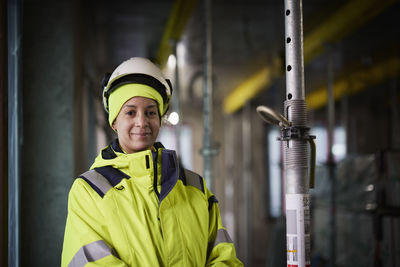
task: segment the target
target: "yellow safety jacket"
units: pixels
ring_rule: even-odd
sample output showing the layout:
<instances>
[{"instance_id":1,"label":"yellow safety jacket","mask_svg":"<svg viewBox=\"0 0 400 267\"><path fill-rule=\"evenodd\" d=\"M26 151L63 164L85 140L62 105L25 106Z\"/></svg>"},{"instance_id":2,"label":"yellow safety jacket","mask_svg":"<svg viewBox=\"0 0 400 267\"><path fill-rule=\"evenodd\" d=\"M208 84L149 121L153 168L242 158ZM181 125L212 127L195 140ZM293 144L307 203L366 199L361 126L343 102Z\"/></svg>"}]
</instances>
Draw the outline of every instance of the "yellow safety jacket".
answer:
<instances>
[{"instance_id":1,"label":"yellow safety jacket","mask_svg":"<svg viewBox=\"0 0 400 267\"><path fill-rule=\"evenodd\" d=\"M157 143L152 149L131 154L125 154L121 149L117 139L112 144L102 150L89 171L83 174L75 180L69 193L68 212L62 255L62 266L76 267L81 266L191 266L244 266L236 257L234 245L222 223L216 198L206 187L203 178L195 173L180 167L175 152L164 148Z\"/></svg>"}]
</instances>

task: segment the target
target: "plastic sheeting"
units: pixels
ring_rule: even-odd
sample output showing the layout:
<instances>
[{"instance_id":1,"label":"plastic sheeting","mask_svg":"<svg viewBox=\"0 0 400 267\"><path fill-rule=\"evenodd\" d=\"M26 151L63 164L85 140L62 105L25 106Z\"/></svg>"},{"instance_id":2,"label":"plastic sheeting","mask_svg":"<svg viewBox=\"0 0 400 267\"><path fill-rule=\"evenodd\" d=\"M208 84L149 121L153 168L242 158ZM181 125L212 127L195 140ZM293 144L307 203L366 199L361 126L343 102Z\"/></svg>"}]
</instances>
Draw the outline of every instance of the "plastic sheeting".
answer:
<instances>
[{"instance_id":1,"label":"plastic sheeting","mask_svg":"<svg viewBox=\"0 0 400 267\"><path fill-rule=\"evenodd\" d=\"M336 198L335 202L336 216L336 266L363 266L367 267L388 266L400 266L400 217L398 217L400 206L400 153L386 152L381 154L356 156L349 157L336 165ZM323 262L328 262L330 241L329 237L330 227L329 223L330 213L329 209L330 193L330 184L329 171L327 166L317 166L315 190L311 190L312 196L312 209L313 231L312 235L313 267L324 266Z\"/></svg>"}]
</instances>

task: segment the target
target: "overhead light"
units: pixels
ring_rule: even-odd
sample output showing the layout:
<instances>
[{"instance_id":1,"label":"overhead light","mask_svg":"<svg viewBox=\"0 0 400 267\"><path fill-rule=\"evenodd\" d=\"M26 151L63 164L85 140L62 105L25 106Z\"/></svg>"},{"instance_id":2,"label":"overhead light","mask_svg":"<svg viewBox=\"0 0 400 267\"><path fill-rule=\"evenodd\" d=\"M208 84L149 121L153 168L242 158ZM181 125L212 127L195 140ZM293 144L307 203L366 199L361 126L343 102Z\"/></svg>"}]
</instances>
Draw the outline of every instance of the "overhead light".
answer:
<instances>
[{"instance_id":1,"label":"overhead light","mask_svg":"<svg viewBox=\"0 0 400 267\"><path fill-rule=\"evenodd\" d=\"M177 54L179 67L182 68L186 63L187 53L187 49L185 44L183 43L185 42L178 42L177 47Z\"/></svg>"},{"instance_id":2,"label":"overhead light","mask_svg":"<svg viewBox=\"0 0 400 267\"><path fill-rule=\"evenodd\" d=\"M179 114L176 112L171 112L169 116L168 117L168 121L173 125L177 125L179 122Z\"/></svg>"},{"instance_id":3,"label":"overhead light","mask_svg":"<svg viewBox=\"0 0 400 267\"><path fill-rule=\"evenodd\" d=\"M332 147L332 153L337 157L343 158L346 153L346 145L344 144L334 144Z\"/></svg>"},{"instance_id":4,"label":"overhead light","mask_svg":"<svg viewBox=\"0 0 400 267\"><path fill-rule=\"evenodd\" d=\"M176 59L175 55L171 54L168 59L167 63L168 67L172 69L175 68L176 64Z\"/></svg>"}]
</instances>

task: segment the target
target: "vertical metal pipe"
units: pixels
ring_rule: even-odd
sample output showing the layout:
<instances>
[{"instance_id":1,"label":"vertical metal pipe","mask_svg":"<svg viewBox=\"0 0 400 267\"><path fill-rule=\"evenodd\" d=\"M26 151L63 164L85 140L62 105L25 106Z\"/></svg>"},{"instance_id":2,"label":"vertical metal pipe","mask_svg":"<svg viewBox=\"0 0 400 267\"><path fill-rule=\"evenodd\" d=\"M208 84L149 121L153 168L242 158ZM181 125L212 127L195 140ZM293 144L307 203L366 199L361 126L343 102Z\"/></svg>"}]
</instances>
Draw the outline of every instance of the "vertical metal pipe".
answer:
<instances>
[{"instance_id":1,"label":"vertical metal pipe","mask_svg":"<svg viewBox=\"0 0 400 267\"><path fill-rule=\"evenodd\" d=\"M20 93L20 89L21 33L21 13L22 5L21 0L10 0L8 3L8 29L9 27L8 38L9 47L8 56L8 78L9 82L8 87L8 100L9 124L8 128L9 142L8 150L9 158L9 216L8 220L9 224L9 230L8 234L9 242L8 261L9 266L18 267L20 263L19 248L20 250L20 218L19 214L20 206L19 202L20 198L20 160L21 134L21 121L22 109Z\"/></svg>"},{"instance_id":2,"label":"vertical metal pipe","mask_svg":"<svg viewBox=\"0 0 400 267\"><path fill-rule=\"evenodd\" d=\"M308 144L306 138L293 138L290 136L284 143L284 169L286 185L286 214L287 262L288 266L297 266L301 267L310 266L310 206L308 190L309 190L308 165ZM286 100L284 104L285 108L285 116L291 123L292 129L301 131L306 129L306 109L304 83L303 36L302 0L285 0L285 29L286 81Z\"/></svg>"},{"instance_id":3,"label":"vertical metal pipe","mask_svg":"<svg viewBox=\"0 0 400 267\"><path fill-rule=\"evenodd\" d=\"M174 52L175 56L174 81L174 86L172 111L176 112L179 116L179 120L178 124L174 125L176 148L178 155L180 155L180 135L181 131L180 124L181 119L180 108L180 98L179 77L179 72L178 55L178 51L177 47L179 42L177 40L173 40Z\"/></svg>"},{"instance_id":4,"label":"vertical metal pipe","mask_svg":"<svg viewBox=\"0 0 400 267\"><path fill-rule=\"evenodd\" d=\"M329 50L328 75L328 103L327 107L328 121L328 157L327 161L329 176L330 183L330 187L329 216L329 259L329 266L333 267L335 266L336 252L336 214L335 203L336 189L335 166L335 162L333 152L335 117L335 108L333 87L334 83L333 62L333 52L331 47Z\"/></svg>"},{"instance_id":5,"label":"vertical metal pipe","mask_svg":"<svg viewBox=\"0 0 400 267\"><path fill-rule=\"evenodd\" d=\"M251 255L252 249L251 245L252 235L251 229L252 223L252 180L251 182L252 175L251 156L252 152L251 139L252 141L251 118L251 107L249 103L243 108L242 119L242 136L243 168L243 204L244 210L240 213L244 216L242 217L245 233L243 244L244 255L243 262L245 266L250 267L252 266L252 259Z\"/></svg>"},{"instance_id":6,"label":"vertical metal pipe","mask_svg":"<svg viewBox=\"0 0 400 267\"><path fill-rule=\"evenodd\" d=\"M8 31L7 24L7 0L0 0L0 68L0 104L1 108L0 117L0 145L3 149L0 153L0 224L0 266L7 266L8 250L8 184L8 153L5 147L8 147L8 92L7 84L8 62L7 55L8 39L7 35Z\"/></svg>"},{"instance_id":7,"label":"vertical metal pipe","mask_svg":"<svg viewBox=\"0 0 400 267\"><path fill-rule=\"evenodd\" d=\"M332 49L330 49L329 52L328 73L327 85L328 93L327 113L328 119L328 129L327 133L328 139L328 162L333 161L333 153L332 149L333 145L334 125L335 117L335 106L334 102L333 85L334 81L333 74L333 60Z\"/></svg>"},{"instance_id":8,"label":"vertical metal pipe","mask_svg":"<svg viewBox=\"0 0 400 267\"><path fill-rule=\"evenodd\" d=\"M212 73L213 73L212 68L212 25L211 2L210 0L203 0L204 30L204 43L205 41L204 50L203 75L204 79L203 86L203 127L204 131L203 136L203 147L202 151L203 155L203 170L204 175L207 185L211 188L213 187L212 166L212 157L214 153L212 146L213 143L212 138L213 129L212 128L213 121L212 90L213 92Z\"/></svg>"},{"instance_id":9,"label":"vertical metal pipe","mask_svg":"<svg viewBox=\"0 0 400 267\"><path fill-rule=\"evenodd\" d=\"M285 0L285 29L286 45L285 49L286 63L286 90L287 94L286 96L288 100L294 99L305 100L304 79L304 70L303 47L303 29L302 6L302 0Z\"/></svg>"}]
</instances>

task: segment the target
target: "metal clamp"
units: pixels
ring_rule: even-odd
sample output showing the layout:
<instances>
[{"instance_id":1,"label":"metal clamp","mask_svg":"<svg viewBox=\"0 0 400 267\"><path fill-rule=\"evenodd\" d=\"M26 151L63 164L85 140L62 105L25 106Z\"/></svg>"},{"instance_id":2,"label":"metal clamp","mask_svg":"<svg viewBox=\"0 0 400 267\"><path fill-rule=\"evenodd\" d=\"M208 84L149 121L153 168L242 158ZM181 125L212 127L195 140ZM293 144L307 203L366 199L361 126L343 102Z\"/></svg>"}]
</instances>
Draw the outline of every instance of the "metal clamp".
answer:
<instances>
[{"instance_id":1,"label":"metal clamp","mask_svg":"<svg viewBox=\"0 0 400 267\"><path fill-rule=\"evenodd\" d=\"M294 139L299 140L303 140L308 142L310 146L310 169L309 180L310 188L314 188L315 182L316 153L316 146L314 140L316 137L309 134L310 128L306 127L293 127L291 123L284 116L277 112L265 106L257 106L256 110L261 118L266 122L273 125L279 126L281 130L281 136L277 139L280 141L289 141Z\"/></svg>"},{"instance_id":2,"label":"metal clamp","mask_svg":"<svg viewBox=\"0 0 400 267\"><path fill-rule=\"evenodd\" d=\"M283 127L290 127L291 125L291 123L282 115L274 110L269 108L265 106L258 106L256 109L256 110L262 119L266 122L273 125L276 125L282 128Z\"/></svg>"},{"instance_id":3,"label":"metal clamp","mask_svg":"<svg viewBox=\"0 0 400 267\"><path fill-rule=\"evenodd\" d=\"M310 138L314 138L308 134L310 128L306 127L289 127L287 128L282 128L281 131L281 137L278 139L281 141L288 141L292 139L303 140L307 140Z\"/></svg>"}]
</instances>

